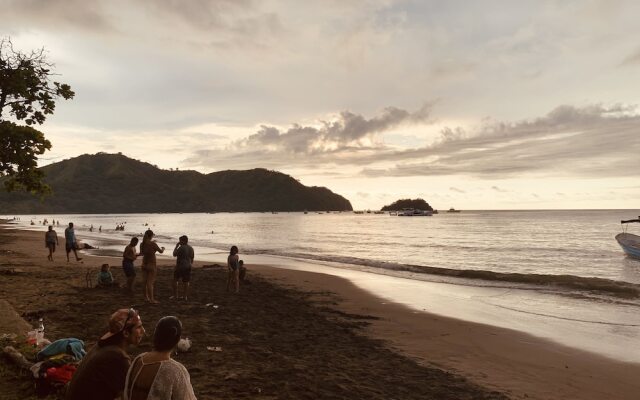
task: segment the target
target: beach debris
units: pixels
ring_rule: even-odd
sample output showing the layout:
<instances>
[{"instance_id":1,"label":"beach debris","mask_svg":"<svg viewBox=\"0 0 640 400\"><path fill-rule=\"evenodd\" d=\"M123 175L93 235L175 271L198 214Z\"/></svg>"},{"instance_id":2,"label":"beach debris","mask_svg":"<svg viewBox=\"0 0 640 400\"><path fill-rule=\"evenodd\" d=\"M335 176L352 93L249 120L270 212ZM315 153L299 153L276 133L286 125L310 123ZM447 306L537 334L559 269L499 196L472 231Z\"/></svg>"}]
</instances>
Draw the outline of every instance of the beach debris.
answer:
<instances>
[{"instance_id":1,"label":"beach debris","mask_svg":"<svg viewBox=\"0 0 640 400\"><path fill-rule=\"evenodd\" d=\"M229 373L229 374L225 376L224 380L234 380L238 379L238 374L234 373Z\"/></svg>"},{"instance_id":2,"label":"beach debris","mask_svg":"<svg viewBox=\"0 0 640 400\"><path fill-rule=\"evenodd\" d=\"M215 309L218 309L219 307L220 306L213 303L208 303L204 306L207 307L211 307Z\"/></svg>"},{"instance_id":3,"label":"beach debris","mask_svg":"<svg viewBox=\"0 0 640 400\"><path fill-rule=\"evenodd\" d=\"M208 346L206 347L208 351L217 352L222 352L222 347L216 346Z\"/></svg>"},{"instance_id":4,"label":"beach debris","mask_svg":"<svg viewBox=\"0 0 640 400\"><path fill-rule=\"evenodd\" d=\"M192 341L188 337L186 338L181 338L178 343L177 346L177 350L180 352L188 352L190 349L192 345Z\"/></svg>"}]
</instances>

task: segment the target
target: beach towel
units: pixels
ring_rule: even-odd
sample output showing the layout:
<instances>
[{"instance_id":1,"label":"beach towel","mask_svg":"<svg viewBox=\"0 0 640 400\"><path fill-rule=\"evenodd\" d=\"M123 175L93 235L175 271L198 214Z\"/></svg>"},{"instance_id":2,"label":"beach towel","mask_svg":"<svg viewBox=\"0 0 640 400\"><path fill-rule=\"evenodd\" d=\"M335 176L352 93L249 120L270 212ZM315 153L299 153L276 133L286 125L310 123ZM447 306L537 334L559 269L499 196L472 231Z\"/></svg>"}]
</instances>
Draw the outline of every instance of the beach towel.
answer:
<instances>
[{"instance_id":1,"label":"beach towel","mask_svg":"<svg viewBox=\"0 0 640 400\"><path fill-rule=\"evenodd\" d=\"M60 354L70 354L77 360L81 360L87 352L84 349L84 341L74 338L68 338L66 339L60 339L47 346L37 354L37 360L41 361L47 358Z\"/></svg>"}]
</instances>

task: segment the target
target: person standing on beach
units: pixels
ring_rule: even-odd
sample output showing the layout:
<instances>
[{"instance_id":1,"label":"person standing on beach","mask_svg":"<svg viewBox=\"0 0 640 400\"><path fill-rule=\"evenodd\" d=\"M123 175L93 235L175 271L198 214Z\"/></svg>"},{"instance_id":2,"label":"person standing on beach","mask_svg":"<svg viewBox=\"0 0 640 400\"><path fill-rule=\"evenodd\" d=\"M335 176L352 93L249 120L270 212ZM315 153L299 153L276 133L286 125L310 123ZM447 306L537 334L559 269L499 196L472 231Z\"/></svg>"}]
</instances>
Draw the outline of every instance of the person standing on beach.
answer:
<instances>
[{"instance_id":1,"label":"person standing on beach","mask_svg":"<svg viewBox=\"0 0 640 400\"><path fill-rule=\"evenodd\" d=\"M152 240L154 233L149 229L145 232L140 248L140 252L143 256L142 267L143 275L145 283L145 297L148 302L155 304L159 303L154 296L154 288L157 272L156 257L155 252L163 253L165 248L163 247L159 247L157 243Z\"/></svg>"},{"instance_id":2,"label":"person standing on beach","mask_svg":"<svg viewBox=\"0 0 640 400\"><path fill-rule=\"evenodd\" d=\"M184 235L179 238L179 240L173 252L173 256L176 257L176 266L174 271L173 288L173 298L177 300L181 298L179 295L179 281L182 280L183 292L183 297L185 301L188 300L189 283L191 278L191 271L194 258L194 250L188 243L188 237Z\"/></svg>"},{"instance_id":3,"label":"person standing on beach","mask_svg":"<svg viewBox=\"0 0 640 400\"><path fill-rule=\"evenodd\" d=\"M45 245L49 250L49 254L47 257L49 261L53 261L53 254L56 250L56 246L59 245L58 237L56 231L54 230L52 225L48 226L48 230L45 234Z\"/></svg>"},{"instance_id":4,"label":"person standing on beach","mask_svg":"<svg viewBox=\"0 0 640 400\"><path fill-rule=\"evenodd\" d=\"M64 231L65 235L65 245L67 260L69 263L69 253L73 250L77 262L83 259L78 256L77 251L78 247L74 229L74 225L71 221L68 226Z\"/></svg>"},{"instance_id":5,"label":"person standing on beach","mask_svg":"<svg viewBox=\"0 0 640 400\"><path fill-rule=\"evenodd\" d=\"M139 241L137 237L133 237L130 242L130 244L125 247L123 254L122 267L123 265L123 271L126 277L126 290L128 294L133 294L133 288L135 280L136 274L134 267L134 262L137 258L136 247Z\"/></svg>"},{"instance_id":6,"label":"person standing on beach","mask_svg":"<svg viewBox=\"0 0 640 400\"><path fill-rule=\"evenodd\" d=\"M139 313L132 309L120 309L111 315L109 322L109 331L100 338L98 342L81 361L68 386L66 400L111 400L121 397L124 391L126 376L131 363L131 358L126 352L129 345L138 346L145 333Z\"/></svg>"},{"instance_id":7,"label":"person standing on beach","mask_svg":"<svg viewBox=\"0 0 640 400\"><path fill-rule=\"evenodd\" d=\"M235 293L239 293L239 262L238 247L234 245L230 248L230 253L227 260L228 268L228 278L227 282L226 291L228 291L233 280L235 288Z\"/></svg>"}]
</instances>

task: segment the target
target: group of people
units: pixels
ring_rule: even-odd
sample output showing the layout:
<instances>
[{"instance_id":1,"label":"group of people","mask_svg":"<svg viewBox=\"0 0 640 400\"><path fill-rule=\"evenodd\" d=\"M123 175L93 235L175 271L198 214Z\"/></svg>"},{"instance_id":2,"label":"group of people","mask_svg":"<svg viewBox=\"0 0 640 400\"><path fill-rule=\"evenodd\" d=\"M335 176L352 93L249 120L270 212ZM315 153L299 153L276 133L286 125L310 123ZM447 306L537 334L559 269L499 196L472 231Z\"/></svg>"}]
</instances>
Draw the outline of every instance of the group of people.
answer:
<instances>
[{"instance_id":1,"label":"group of people","mask_svg":"<svg viewBox=\"0 0 640 400\"><path fill-rule=\"evenodd\" d=\"M140 252L136 253L136 247L139 242L138 237L133 237L128 245L124 248L122 264L123 271L127 279L126 288L129 293L133 293L133 289L136 273L134 266L134 261L141 255L142 259L141 269L143 274L145 299L149 302L157 305L158 302L155 297L155 284L157 273L157 266L156 253L164 253L165 247L160 247L154 239L153 241L154 234L152 230L148 229L144 234L140 247ZM172 283L173 293L172 299L181 299L188 300L189 288L192 267L195 255L192 247L188 243L188 237L183 234L180 238L173 251L173 256L176 257L176 266L174 270L174 275Z\"/></svg>"},{"instance_id":2,"label":"group of people","mask_svg":"<svg viewBox=\"0 0 640 400\"><path fill-rule=\"evenodd\" d=\"M140 239L136 237L131 238L130 243L124 248L122 263L123 271L126 277L126 289L128 293L133 294L136 275L134 263L138 257L142 256L141 268L143 275L145 300L155 304L159 303L155 297L155 284L157 273L157 266L156 253L164 253L165 248L158 245L154 239L154 233L151 229L147 229L143 236L139 252L135 251ZM172 283L173 293L172 299L181 299L188 300L192 266L194 259L194 250L188 243L188 236L182 235L173 251L173 255L177 259ZM237 294L240 289L240 282L245 280L246 270L243 261L239 259L238 247L233 245L227 259L228 274L226 287L227 293L232 287ZM79 247L74 229L74 224L70 222L64 233L67 262L72 251L77 261L83 260L78 255L77 251ZM57 234L51 224L45 234L45 246L49 249L48 260L53 261L53 256L59 243ZM98 277L98 285L103 286L112 285L114 281L108 265L103 264Z\"/></svg>"},{"instance_id":3,"label":"group of people","mask_svg":"<svg viewBox=\"0 0 640 400\"><path fill-rule=\"evenodd\" d=\"M160 246L153 239L154 233L149 228L145 233L142 240L139 253L135 251L140 239L134 236L124 250L122 263L123 271L127 279L126 284L127 293L133 294L136 274L134 263L138 257L142 256L141 268L143 275L145 299L151 303L159 303L155 297L155 284L157 273L157 266L156 253L164 254L165 248ZM170 299L179 300L188 300L192 267L195 255L193 247L188 244L188 239L187 235L181 235L172 253L176 260L172 283L173 294ZM240 282L244 280L246 273L243 261L239 259L238 247L234 245L230 248L230 253L227 259L228 275L226 288L227 293L233 285L235 293L239 293L240 287Z\"/></svg>"},{"instance_id":4,"label":"group of people","mask_svg":"<svg viewBox=\"0 0 640 400\"><path fill-rule=\"evenodd\" d=\"M153 399L161 400L175 399L196 400L187 369L180 363L172 359L171 355L182 337L182 322L172 315L161 318L154 329L152 350L139 355L132 361L127 351L129 346L137 346L146 334L138 311L132 309L120 309L111 315L109 322L109 329L83 359L70 381L67 391L66 400L92 399L96 400L122 398L126 400Z\"/></svg>"},{"instance_id":5,"label":"group of people","mask_svg":"<svg viewBox=\"0 0 640 400\"><path fill-rule=\"evenodd\" d=\"M71 221L64 232L65 238L65 246L67 261L68 263L70 254L73 251L76 261L80 261L83 259L78 256L77 251L79 247L75 234L74 225ZM50 251L47 257L49 261L53 261L53 255L59 243L57 232L53 229L53 225L49 225L48 230L45 234L45 247Z\"/></svg>"}]
</instances>

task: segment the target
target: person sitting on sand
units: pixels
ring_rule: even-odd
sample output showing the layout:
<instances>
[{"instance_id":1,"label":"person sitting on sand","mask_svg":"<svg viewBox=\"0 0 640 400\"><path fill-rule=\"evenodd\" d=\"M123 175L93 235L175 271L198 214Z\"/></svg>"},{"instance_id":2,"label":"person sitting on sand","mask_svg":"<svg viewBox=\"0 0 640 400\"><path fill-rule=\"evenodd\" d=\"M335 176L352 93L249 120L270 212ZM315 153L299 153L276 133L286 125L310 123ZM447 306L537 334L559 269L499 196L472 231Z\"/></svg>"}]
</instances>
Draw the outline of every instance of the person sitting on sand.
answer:
<instances>
[{"instance_id":1,"label":"person sitting on sand","mask_svg":"<svg viewBox=\"0 0 640 400\"><path fill-rule=\"evenodd\" d=\"M249 281L246 281L246 275L247 269L244 265L244 261L243 260L239 260L238 262L239 268L239 279L241 283L246 283Z\"/></svg>"},{"instance_id":2,"label":"person sitting on sand","mask_svg":"<svg viewBox=\"0 0 640 400\"><path fill-rule=\"evenodd\" d=\"M109 331L99 339L97 345L93 347L80 363L69 384L65 400L112 400L121 396L124 389L127 372L131 363L131 359L127 353L128 345L138 345L145 333L139 313L133 309L120 309L111 315L109 322Z\"/></svg>"},{"instance_id":3,"label":"person sitting on sand","mask_svg":"<svg viewBox=\"0 0 640 400\"><path fill-rule=\"evenodd\" d=\"M229 288L232 282L233 282L235 289L235 293L239 293L239 262L238 247L234 245L230 248L230 253L227 260L228 270L228 278L227 282L226 291L229 292Z\"/></svg>"},{"instance_id":4,"label":"person sitting on sand","mask_svg":"<svg viewBox=\"0 0 640 400\"><path fill-rule=\"evenodd\" d=\"M49 250L49 254L47 257L49 261L53 261L53 253L54 253L56 249L56 245L59 245L58 237L56 232L57 231L53 230L53 226L49 225L48 230L45 234L45 245Z\"/></svg>"},{"instance_id":5,"label":"person sitting on sand","mask_svg":"<svg viewBox=\"0 0 640 400\"><path fill-rule=\"evenodd\" d=\"M173 288L173 298L177 300L181 298L179 295L179 281L182 280L183 292L183 296L184 300L188 300L189 283L191 278L191 271L194 258L194 250L188 243L188 237L184 235L179 238L179 240L173 252L173 256L176 257L176 266L174 271Z\"/></svg>"},{"instance_id":6,"label":"person sitting on sand","mask_svg":"<svg viewBox=\"0 0 640 400\"><path fill-rule=\"evenodd\" d=\"M77 252L78 246L77 241L74 229L74 225L71 221L68 226L64 231L65 235L65 246L66 250L67 262L69 262L69 253L73 250L77 262L83 259L78 256Z\"/></svg>"},{"instance_id":7,"label":"person sitting on sand","mask_svg":"<svg viewBox=\"0 0 640 400\"><path fill-rule=\"evenodd\" d=\"M163 253L165 248L163 247L159 247L156 242L152 240L154 233L150 229L145 232L140 248L140 252L143 256L142 264L141 268L142 268L145 284L145 297L148 302L155 304L159 303L154 296L154 288L157 272L156 257L155 252Z\"/></svg>"},{"instance_id":8,"label":"person sitting on sand","mask_svg":"<svg viewBox=\"0 0 640 400\"><path fill-rule=\"evenodd\" d=\"M101 269L97 277L97 287L109 287L117 285L117 284L110 270L109 264L102 264Z\"/></svg>"},{"instance_id":9,"label":"person sitting on sand","mask_svg":"<svg viewBox=\"0 0 640 400\"><path fill-rule=\"evenodd\" d=\"M187 369L180 363L171 358L171 354L180 340L182 325L179 319L173 316L166 316L159 320L154 330L152 351L137 356L133 361L126 377L124 396L124 400L169 400L173 399L192 400L196 399Z\"/></svg>"},{"instance_id":10,"label":"person sitting on sand","mask_svg":"<svg viewBox=\"0 0 640 400\"><path fill-rule=\"evenodd\" d=\"M123 258L122 263L123 271L127 279L126 282L126 289L129 294L133 294L133 288L135 280L136 274L134 267L134 262L137 258L136 247L139 241L137 237L133 237L130 242L125 248L123 254Z\"/></svg>"}]
</instances>

